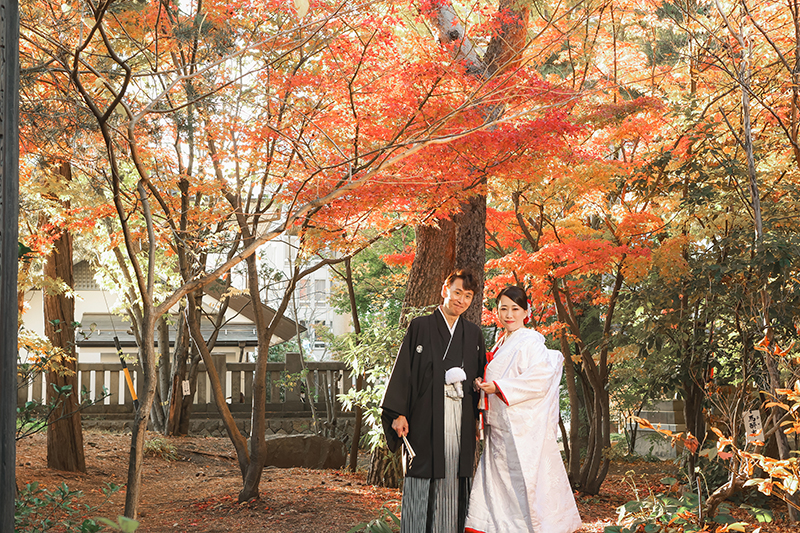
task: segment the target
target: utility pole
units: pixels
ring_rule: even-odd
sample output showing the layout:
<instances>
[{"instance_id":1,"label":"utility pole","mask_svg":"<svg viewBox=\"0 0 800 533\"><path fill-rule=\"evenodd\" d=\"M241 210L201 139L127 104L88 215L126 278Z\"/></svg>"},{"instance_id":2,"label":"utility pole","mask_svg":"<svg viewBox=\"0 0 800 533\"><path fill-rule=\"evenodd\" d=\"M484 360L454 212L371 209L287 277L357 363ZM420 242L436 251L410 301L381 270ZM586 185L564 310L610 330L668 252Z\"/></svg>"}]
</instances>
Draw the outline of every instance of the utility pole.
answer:
<instances>
[{"instance_id":1,"label":"utility pole","mask_svg":"<svg viewBox=\"0 0 800 533\"><path fill-rule=\"evenodd\" d=\"M19 8L17 0L0 0L0 531L14 531L14 518L16 490L15 469L16 456L15 435L17 396L17 339L18 319L17 296L18 234L18 206L19 120L18 103L19 81Z\"/></svg>"}]
</instances>

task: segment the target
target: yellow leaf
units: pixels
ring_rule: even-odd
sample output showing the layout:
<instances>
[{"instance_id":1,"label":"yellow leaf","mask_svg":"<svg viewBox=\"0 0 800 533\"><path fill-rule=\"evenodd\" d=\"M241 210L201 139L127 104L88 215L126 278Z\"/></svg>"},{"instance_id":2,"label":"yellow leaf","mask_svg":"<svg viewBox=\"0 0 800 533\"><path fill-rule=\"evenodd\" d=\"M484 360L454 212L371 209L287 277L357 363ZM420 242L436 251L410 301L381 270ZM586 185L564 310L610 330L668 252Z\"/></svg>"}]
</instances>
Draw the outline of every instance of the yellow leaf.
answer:
<instances>
[{"instance_id":1,"label":"yellow leaf","mask_svg":"<svg viewBox=\"0 0 800 533\"><path fill-rule=\"evenodd\" d=\"M746 531L745 527L747 523L740 522L736 522L728 525L728 530L731 531L744 532Z\"/></svg>"}]
</instances>

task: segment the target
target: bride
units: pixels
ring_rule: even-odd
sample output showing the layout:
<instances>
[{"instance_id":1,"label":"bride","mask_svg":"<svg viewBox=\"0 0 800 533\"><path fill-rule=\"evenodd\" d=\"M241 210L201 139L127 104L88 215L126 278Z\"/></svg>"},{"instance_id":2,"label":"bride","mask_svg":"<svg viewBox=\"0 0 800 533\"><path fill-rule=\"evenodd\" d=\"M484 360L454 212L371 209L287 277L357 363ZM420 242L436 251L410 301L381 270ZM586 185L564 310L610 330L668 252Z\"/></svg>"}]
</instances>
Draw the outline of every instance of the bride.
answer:
<instances>
[{"instance_id":1,"label":"bride","mask_svg":"<svg viewBox=\"0 0 800 533\"><path fill-rule=\"evenodd\" d=\"M539 533L572 533L581 527L581 521L556 441L559 413L559 391L563 362L562 353L545 347L543 335L524 326L531 314L525 291L514 285L501 290L497 298L497 313L503 329L500 339L487 356L485 380L476 379L475 385L483 391L481 407L485 409L486 441L472 488L465 532L486 533L532 532Z\"/></svg>"}]
</instances>

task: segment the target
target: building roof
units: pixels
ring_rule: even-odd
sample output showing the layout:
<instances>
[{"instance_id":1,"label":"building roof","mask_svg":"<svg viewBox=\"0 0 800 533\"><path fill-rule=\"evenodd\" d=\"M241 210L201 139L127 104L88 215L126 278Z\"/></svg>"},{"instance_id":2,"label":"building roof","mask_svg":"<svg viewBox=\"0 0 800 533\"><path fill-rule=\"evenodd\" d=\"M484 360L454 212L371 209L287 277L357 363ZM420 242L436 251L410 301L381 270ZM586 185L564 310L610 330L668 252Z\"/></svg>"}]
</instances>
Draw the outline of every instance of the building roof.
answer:
<instances>
[{"instance_id":1,"label":"building roof","mask_svg":"<svg viewBox=\"0 0 800 533\"><path fill-rule=\"evenodd\" d=\"M106 313L84 313L81 319L81 325L79 329L77 345L83 348L114 348L114 336L118 337L123 347L136 347L137 343L132 331L130 322L117 315ZM245 323L229 323L221 327L215 346L251 347L257 345L257 337L254 325ZM213 332L213 326L209 319L203 319L201 329L204 339L209 340ZM178 316L174 316L171 321L170 336L170 345L174 345L175 337L175 323ZM287 340L274 335L270 345L278 344Z\"/></svg>"},{"instance_id":2,"label":"building roof","mask_svg":"<svg viewBox=\"0 0 800 533\"><path fill-rule=\"evenodd\" d=\"M132 347L137 345L128 319L108 312L103 313L87 312L79 319L82 325L78 330L78 347L114 348L115 334L123 347ZM257 337L254 325L255 313L248 293L241 291L230 291L228 295L228 308L250 322L229 321L222 326L216 341L216 346L257 346ZM271 346L290 340L298 334L306 331L305 327L284 316L277 326L270 341ZM75 264L76 280L76 289L85 291L102 290L94 281L94 276L90 265L84 261ZM219 280L203 289L206 294L218 301L222 300L226 290L223 282ZM205 339L209 340L214 330L212 321L204 317L201 323L201 330ZM267 325L271 322L276 314L276 310L262 304ZM170 344L175 343L174 326L171 330Z\"/></svg>"}]
</instances>

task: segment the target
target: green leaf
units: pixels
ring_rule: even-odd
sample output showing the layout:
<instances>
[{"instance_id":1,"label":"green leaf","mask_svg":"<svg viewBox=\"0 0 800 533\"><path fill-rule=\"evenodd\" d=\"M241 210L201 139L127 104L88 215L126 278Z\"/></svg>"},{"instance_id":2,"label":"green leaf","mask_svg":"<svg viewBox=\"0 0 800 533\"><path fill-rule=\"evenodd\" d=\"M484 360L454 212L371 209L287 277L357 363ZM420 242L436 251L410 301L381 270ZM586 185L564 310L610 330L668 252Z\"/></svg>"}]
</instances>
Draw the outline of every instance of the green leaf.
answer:
<instances>
[{"instance_id":1,"label":"green leaf","mask_svg":"<svg viewBox=\"0 0 800 533\"><path fill-rule=\"evenodd\" d=\"M391 528L384 522L380 520L375 520L370 524L369 529L370 533L392 533Z\"/></svg>"},{"instance_id":2,"label":"green leaf","mask_svg":"<svg viewBox=\"0 0 800 533\"><path fill-rule=\"evenodd\" d=\"M771 510L767 509L759 508L744 504L740 507L745 509L760 523L769 523L773 521L773 515Z\"/></svg>"},{"instance_id":3,"label":"green leaf","mask_svg":"<svg viewBox=\"0 0 800 533\"><path fill-rule=\"evenodd\" d=\"M139 526L139 522L135 520L122 516L117 517L118 522L115 522L106 518L99 517L95 519L106 526L118 531L122 531L124 533L134 533Z\"/></svg>"},{"instance_id":4,"label":"green leaf","mask_svg":"<svg viewBox=\"0 0 800 533\"><path fill-rule=\"evenodd\" d=\"M665 477L660 480L661 483L669 486L673 485L677 483L677 479L672 477Z\"/></svg>"},{"instance_id":5,"label":"green leaf","mask_svg":"<svg viewBox=\"0 0 800 533\"><path fill-rule=\"evenodd\" d=\"M128 518L124 516L119 516L118 518L121 529L124 533L134 533L139 526L139 522L135 520Z\"/></svg>"},{"instance_id":6,"label":"green leaf","mask_svg":"<svg viewBox=\"0 0 800 533\"><path fill-rule=\"evenodd\" d=\"M29 247L22 243L18 241L18 259L22 258L28 254L33 252L33 250Z\"/></svg>"},{"instance_id":7,"label":"green leaf","mask_svg":"<svg viewBox=\"0 0 800 533\"><path fill-rule=\"evenodd\" d=\"M735 519L731 515L723 513L719 513L714 517L713 522L723 524L730 524L735 523Z\"/></svg>"}]
</instances>

